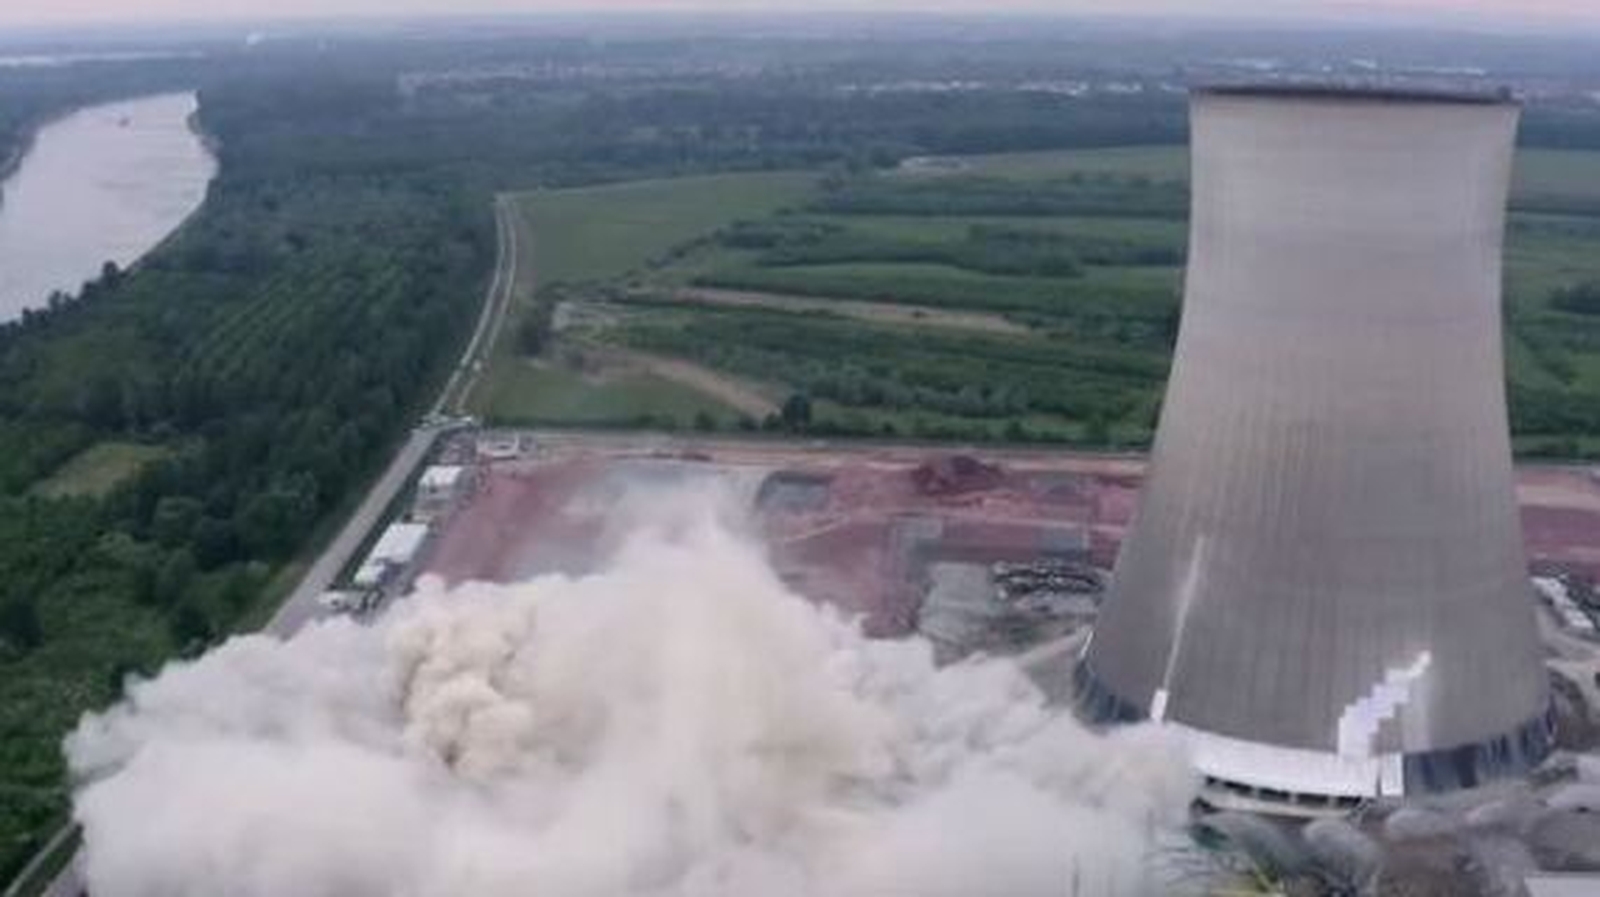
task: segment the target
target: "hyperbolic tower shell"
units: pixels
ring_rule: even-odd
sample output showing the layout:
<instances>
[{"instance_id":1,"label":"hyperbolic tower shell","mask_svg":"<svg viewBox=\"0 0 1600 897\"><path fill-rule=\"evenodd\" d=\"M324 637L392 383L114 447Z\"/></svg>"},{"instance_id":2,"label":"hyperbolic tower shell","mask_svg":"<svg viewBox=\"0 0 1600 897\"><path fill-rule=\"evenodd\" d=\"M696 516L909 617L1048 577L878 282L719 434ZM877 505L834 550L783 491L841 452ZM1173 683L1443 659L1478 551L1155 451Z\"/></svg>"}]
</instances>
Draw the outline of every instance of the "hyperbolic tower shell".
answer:
<instances>
[{"instance_id":1,"label":"hyperbolic tower shell","mask_svg":"<svg viewBox=\"0 0 1600 897\"><path fill-rule=\"evenodd\" d=\"M1501 251L1518 107L1497 97L1254 88L1199 91L1192 100L1192 222L1182 324L1146 486L1103 613L1076 673L1080 699L1100 718L1166 720L1187 735L1200 770L1218 781L1291 794L1344 798L1450 789L1525 770L1548 752L1548 698L1513 489L1500 326Z\"/></svg>"}]
</instances>

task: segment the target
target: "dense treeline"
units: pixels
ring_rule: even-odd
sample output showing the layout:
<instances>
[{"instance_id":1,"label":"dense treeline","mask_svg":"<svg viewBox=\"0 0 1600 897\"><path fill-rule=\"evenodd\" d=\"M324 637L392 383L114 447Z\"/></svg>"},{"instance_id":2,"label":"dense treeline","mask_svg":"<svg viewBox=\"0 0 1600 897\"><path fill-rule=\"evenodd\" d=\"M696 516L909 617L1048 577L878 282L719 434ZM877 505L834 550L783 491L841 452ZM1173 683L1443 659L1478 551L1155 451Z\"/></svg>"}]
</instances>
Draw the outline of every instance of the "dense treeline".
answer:
<instances>
[{"instance_id":1,"label":"dense treeline","mask_svg":"<svg viewBox=\"0 0 1600 897\"><path fill-rule=\"evenodd\" d=\"M0 175L6 174L17 163L29 143L31 132L46 121L83 105L157 92L182 89L192 84L199 67L193 59L176 58L163 60L90 62L70 67L43 65L10 67L1 72L0 83Z\"/></svg>"},{"instance_id":2,"label":"dense treeline","mask_svg":"<svg viewBox=\"0 0 1600 897\"><path fill-rule=\"evenodd\" d=\"M78 295L0 331L0 571L0 770L6 810L0 814L0 874L14 871L63 805L58 739L80 711L115 694L126 671L151 670L165 655L197 648L230 629L258 602L270 577L373 470L454 358L474 317L495 246L487 194L426 169L354 171L323 157L313 136L333 117L348 122L392 105L395 98L330 85L235 77L208 81L202 93L202 121L221 147L221 172L200 215L131 275L112 269ZM154 443L168 451L102 499L44 499L31 487L79 451L101 442Z\"/></svg>"},{"instance_id":3,"label":"dense treeline","mask_svg":"<svg viewBox=\"0 0 1600 897\"><path fill-rule=\"evenodd\" d=\"M719 269L694 278L702 286L827 298L855 299L934 308L999 312L1019 321L1044 327L1066 327L1075 333L1165 348L1175 335L1178 298L1175 272L1159 269L1090 269L1080 276L1063 279L984 275L945 269L919 270L902 265L863 264L777 267L738 267Z\"/></svg>"},{"instance_id":4,"label":"dense treeline","mask_svg":"<svg viewBox=\"0 0 1600 897\"><path fill-rule=\"evenodd\" d=\"M790 384L815 397L850 407L897 411L929 411L956 417L1006 419L1042 413L1077 421L1121 419L1149 405L1166 376L1167 362L1159 353L1141 352L1108 343L1086 344L1080 340L1025 340L957 333L918 333L851 320L846 326L826 315L796 315L746 309L703 310L688 319L631 324L623 338L638 348L684 356L751 377Z\"/></svg>"},{"instance_id":5,"label":"dense treeline","mask_svg":"<svg viewBox=\"0 0 1600 897\"><path fill-rule=\"evenodd\" d=\"M1041 183L972 176L917 178L858 177L838 181L812 206L818 211L836 213L943 216L964 215L1055 216L1102 216L1184 219L1188 211L1188 186L1181 181L1152 181L1143 177L1076 174L1064 180Z\"/></svg>"},{"instance_id":6,"label":"dense treeline","mask_svg":"<svg viewBox=\"0 0 1600 897\"><path fill-rule=\"evenodd\" d=\"M727 248L760 250L753 261L764 268L868 262L900 262L938 264L988 274L1042 277L1074 277L1082 274L1084 265L1170 267L1183 263L1182 249L1163 243L1089 235L1068 235L1043 229L990 224L969 225L957 239L895 238L829 221L787 216L765 221L739 221L715 235L714 239Z\"/></svg>"},{"instance_id":7,"label":"dense treeline","mask_svg":"<svg viewBox=\"0 0 1600 897\"><path fill-rule=\"evenodd\" d=\"M1600 432L1600 395L1584 376L1600 349L1600 311L1586 311L1588 298L1594 294L1586 283L1556 288L1548 298L1549 307L1559 313L1539 310L1512 310L1510 332L1537 365L1538 377L1513 375L1510 384L1510 407L1514 434L1534 442L1541 452L1564 457L1581 457L1588 454L1579 439Z\"/></svg>"},{"instance_id":8,"label":"dense treeline","mask_svg":"<svg viewBox=\"0 0 1600 897\"><path fill-rule=\"evenodd\" d=\"M836 226L824 226L821 232L807 228L794 238L781 239L757 257L756 264L773 267L876 261L939 264L987 274L1054 277L1074 277L1082 272L1078 261L1062 236L1045 231L995 226L971 226L960 240L889 239Z\"/></svg>"},{"instance_id":9,"label":"dense treeline","mask_svg":"<svg viewBox=\"0 0 1600 897\"><path fill-rule=\"evenodd\" d=\"M1575 314L1594 316L1600 316L1600 282L1587 281L1570 286L1559 288L1552 293L1550 303L1552 307L1558 310Z\"/></svg>"}]
</instances>

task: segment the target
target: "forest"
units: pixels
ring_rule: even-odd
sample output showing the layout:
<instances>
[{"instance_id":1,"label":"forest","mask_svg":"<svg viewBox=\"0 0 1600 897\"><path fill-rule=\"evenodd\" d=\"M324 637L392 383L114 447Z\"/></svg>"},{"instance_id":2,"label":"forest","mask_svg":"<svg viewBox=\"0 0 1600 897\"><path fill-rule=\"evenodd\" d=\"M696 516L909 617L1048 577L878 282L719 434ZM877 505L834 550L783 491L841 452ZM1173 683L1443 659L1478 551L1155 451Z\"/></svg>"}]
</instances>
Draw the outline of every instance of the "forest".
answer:
<instances>
[{"instance_id":1,"label":"forest","mask_svg":"<svg viewBox=\"0 0 1600 897\"><path fill-rule=\"evenodd\" d=\"M0 599L0 879L14 873L66 807L58 740L82 711L113 699L128 674L151 673L168 657L193 653L264 611L308 537L363 484L449 366L474 315L495 246L486 197L456 179L441 179L426 170L352 172L318 156L306 142L277 143L274 157L258 149L275 131L320 129L319 112L294 100L291 80L217 78L202 87L203 126L221 148L221 172L200 215L133 272L108 269L75 296L0 329L0 568L7 573ZM98 495L49 496L35 487L76 456L109 446L151 446L138 471Z\"/></svg>"}]
</instances>

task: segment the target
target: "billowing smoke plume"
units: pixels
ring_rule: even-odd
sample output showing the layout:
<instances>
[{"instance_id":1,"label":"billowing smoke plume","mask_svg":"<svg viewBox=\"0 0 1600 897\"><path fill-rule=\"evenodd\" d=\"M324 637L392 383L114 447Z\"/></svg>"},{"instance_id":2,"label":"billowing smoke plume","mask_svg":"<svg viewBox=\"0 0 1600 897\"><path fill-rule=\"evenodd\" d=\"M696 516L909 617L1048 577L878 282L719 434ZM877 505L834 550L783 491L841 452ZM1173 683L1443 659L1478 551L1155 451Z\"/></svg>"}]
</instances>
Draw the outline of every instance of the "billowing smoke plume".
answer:
<instances>
[{"instance_id":1,"label":"billowing smoke plume","mask_svg":"<svg viewBox=\"0 0 1600 897\"><path fill-rule=\"evenodd\" d=\"M1130 728L1102 737L1044 706L1036 689L1010 664L990 660L935 670L926 644L867 642L847 623L789 593L753 547L706 516L634 535L602 574L580 579L551 577L513 586L425 584L375 627L332 620L286 642L247 636L132 688L124 705L86 721L67 741L95 897L279 897L723 895L879 897L1174 893L1160 861L1193 793L1192 775L1175 747L1153 730Z\"/></svg>"}]
</instances>

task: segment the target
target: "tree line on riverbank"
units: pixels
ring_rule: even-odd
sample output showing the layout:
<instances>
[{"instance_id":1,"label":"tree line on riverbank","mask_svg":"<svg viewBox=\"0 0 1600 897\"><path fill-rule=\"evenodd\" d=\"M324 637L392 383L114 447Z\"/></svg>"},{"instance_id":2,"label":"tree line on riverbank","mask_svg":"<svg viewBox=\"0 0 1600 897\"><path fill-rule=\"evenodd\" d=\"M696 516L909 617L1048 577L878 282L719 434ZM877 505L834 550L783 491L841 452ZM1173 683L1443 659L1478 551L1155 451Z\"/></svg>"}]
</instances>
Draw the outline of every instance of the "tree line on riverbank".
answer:
<instances>
[{"instance_id":1,"label":"tree line on riverbank","mask_svg":"<svg viewBox=\"0 0 1600 897\"><path fill-rule=\"evenodd\" d=\"M203 89L202 121L221 146L222 171L198 217L128 277L110 269L71 301L57 301L0 334L0 638L0 880L9 877L64 809L66 794L57 741L83 710L116 697L128 673L150 673L166 658L199 650L255 613L285 564L364 480L448 369L474 317L495 246L486 195L452 179L329 169L303 151L278 168L258 162L257 143L282 128L317 128L287 100L270 116L229 114L284 91L270 80L213 78ZM164 451L102 496L46 497L36 487L81 451L107 443L151 444Z\"/></svg>"}]
</instances>

